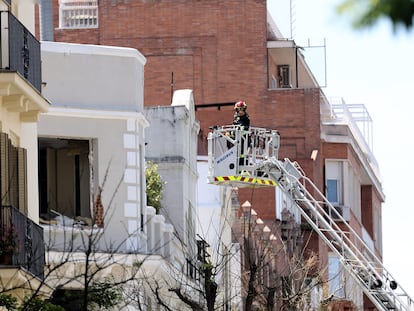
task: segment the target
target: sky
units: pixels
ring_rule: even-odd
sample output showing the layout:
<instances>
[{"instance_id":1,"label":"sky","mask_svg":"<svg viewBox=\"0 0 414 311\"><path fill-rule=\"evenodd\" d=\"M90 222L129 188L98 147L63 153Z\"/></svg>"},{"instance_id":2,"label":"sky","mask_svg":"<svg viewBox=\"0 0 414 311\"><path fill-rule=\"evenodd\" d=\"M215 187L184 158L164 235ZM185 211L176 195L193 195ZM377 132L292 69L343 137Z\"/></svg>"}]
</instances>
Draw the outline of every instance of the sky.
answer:
<instances>
[{"instance_id":1,"label":"sky","mask_svg":"<svg viewBox=\"0 0 414 311\"><path fill-rule=\"evenodd\" d=\"M326 96L343 98L347 104L364 104L373 120L373 152L379 164L383 189L386 197L382 212L384 266L408 294L414 300L414 200L411 196L414 192L414 163L411 158L414 153L414 121L413 117L414 107L413 91L414 87L414 30L407 30L401 27L394 30L391 23L384 19L368 29L358 30L352 28L350 15L342 16L335 11L335 5L342 1L334 0L267 0L269 12L285 37L290 38L291 34L298 46L326 46L326 76L323 48L315 48L310 58L314 59L311 69L317 76Z\"/></svg>"}]
</instances>

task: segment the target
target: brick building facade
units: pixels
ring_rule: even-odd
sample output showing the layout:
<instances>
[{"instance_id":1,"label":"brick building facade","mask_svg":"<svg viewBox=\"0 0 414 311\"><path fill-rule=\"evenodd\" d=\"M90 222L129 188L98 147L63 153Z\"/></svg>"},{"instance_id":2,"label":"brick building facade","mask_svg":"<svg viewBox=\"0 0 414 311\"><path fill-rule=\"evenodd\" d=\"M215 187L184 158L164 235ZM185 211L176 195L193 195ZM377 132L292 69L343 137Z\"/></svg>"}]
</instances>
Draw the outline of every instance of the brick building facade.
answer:
<instances>
[{"instance_id":1,"label":"brick building facade","mask_svg":"<svg viewBox=\"0 0 414 311\"><path fill-rule=\"evenodd\" d=\"M48 18L54 31L52 40L56 41L130 47L138 49L147 59L145 70L145 106L164 105L171 102L173 89L193 89L195 98L196 115L201 127L199 138L198 154L206 155L207 137L210 125L231 124L233 112L232 103L244 99L247 103L252 126L279 130L281 137L280 157L298 161L308 176L321 190L325 191L325 159L345 160L357 174L373 176L360 171L370 171L350 143L330 142L322 138L322 112L324 105L324 94L302 63L299 48L292 42L285 39L273 28L267 14L266 0L183 0L179 1L163 0L139 1L117 0L99 0L99 5L92 27L73 27L64 25L59 8L59 0L52 0L52 15ZM374 178L361 178L361 217L350 218L357 229L363 225L376 243L376 251L381 255L380 229L374 227L380 217L381 203L384 199L380 183ZM274 188L261 189L243 189L239 190L240 202L249 200L262 219L275 219L275 199ZM280 84L280 66L290 63L289 84ZM327 248L320 239L314 238L311 243L323 258L327 257ZM316 159L310 159L313 150L319 151ZM39 28L48 24L42 21Z\"/></svg>"},{"instance_id":2,"label":"brick building facade","mask_svg":"<svg viewBox=\"0 0 414 311\"><path fill-rule=\"evenodd\" d=\"M242 99L247 102L252 125L260 127L279 129L282 139L280 156L298 160L312 179L321 187L321 157L315 162L310 160L310 155L313 149L321 150L320 131L320 105L321 89L316 85L304 88L271 88L270 75L276 76L277 61L269 55L267 41L275 39L275 34L268 31L266 1L253 0L249 1L115 1L105 0L99 1L98 28L72 29L59 27L59 0L53 0L53 25L55 41L131 47L137 49L144 54L147 59L145 70L145 106L156 106L171 102L172 90L189 88L194 90L197 117L201 123L199 150L199 154L206 154L206 140L210 125L231 124L233 112L232 106L225 106ZM274 192L268 190L256 190L254 206L262 206L258 210L274 218L274 196L262 195L258 192ZM250 199L252 195L244 192L245 197L241 199Z\"/></svg>"}]
</instances>

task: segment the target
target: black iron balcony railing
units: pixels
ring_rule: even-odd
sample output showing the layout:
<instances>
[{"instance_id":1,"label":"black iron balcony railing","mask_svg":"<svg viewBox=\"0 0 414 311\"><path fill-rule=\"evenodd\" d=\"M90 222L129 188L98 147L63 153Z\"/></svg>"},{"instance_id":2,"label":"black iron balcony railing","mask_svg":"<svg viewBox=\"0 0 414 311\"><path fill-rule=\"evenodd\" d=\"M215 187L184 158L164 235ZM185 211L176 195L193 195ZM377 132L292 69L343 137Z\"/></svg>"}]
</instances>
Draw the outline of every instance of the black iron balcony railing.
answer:
<instances>
[{"instance_id":1,"label":"black iron balcony railing","mask_svg":"<svg viewBox=\"0 0 414 311\"><path fill-rule=\"evenodd\" d=\"M43 228L35 223L15 208L11 206L0 206L0 267L5 266L22 267L40 279L44 279L45 253L45 248L43 234Z\"/></svg>"},{"instance_id":2,"label":"black iron balcony railing","mask_svg":"<svg viewBox=\"0 0 414 311\"><path fill-rule=\"evenodd\" d=\"M25 78L33 87L37 89L40 94L41 90L41 62L40 43L22 23L12 14L8 11L1 11L0 14L0 36L1 40L0 45L0 70L13 71L17 72Z\"/></svg>"}]
</instances>

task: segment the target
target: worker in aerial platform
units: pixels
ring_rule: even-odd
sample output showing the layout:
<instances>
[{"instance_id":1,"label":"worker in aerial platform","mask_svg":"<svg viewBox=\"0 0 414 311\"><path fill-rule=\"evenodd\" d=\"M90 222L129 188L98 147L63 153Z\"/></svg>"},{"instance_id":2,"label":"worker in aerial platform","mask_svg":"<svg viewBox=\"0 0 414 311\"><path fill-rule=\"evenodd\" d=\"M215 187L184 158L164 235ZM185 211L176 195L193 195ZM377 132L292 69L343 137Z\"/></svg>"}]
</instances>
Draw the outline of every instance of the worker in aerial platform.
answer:
<instances>
[{"instance_id":1,"label":"worker in aerial platform","mask_svg":"<svg viewBox=\"0 0 414 311\"><path fill-rule=\"evenodd\" d=\"M246 110L247 110L247 105L245 101L239 101L235 103L234 108L233 122L231 123L235 126L239 126L241 130L249 130L250 124L250 118ZM225 136L231 136L234 140L234 133L227 132ZM227 147L230 148L234 145L230 142L227 142Z\"/></svg>"},{"instance_id":2,"label":"worker in aerial platform","mask_svg":"<svg viewBox=\"0 0 414 311\"><path fill-rule=\"evenodd\" d=\"M235 103L234 108L233 125L244 131L248 131L250 127L250 118L246 110L247 110L247 105L245 101L239 101ZM245 139L249 145L250 137L244 136L241 142L241 153L239 161L239 165L245 165L245 160L243 152L244 149ZM231 142L227 142L227 147L229 148L233 147ZM227 135L234 136L234 133L229 134Z\"/></svg>"},{"instance_id":3,"label":"worker in aerial platform","mask_svg":"<svg viewBox=\"0 0 414 311\"><path fill-rule=\"evenodd\" d=\"M244 130L248 130L250 126L250 118L246 110L247 110L247 105L245 101L238 101L234 106L234 111L235 109L233 120L233 125L237 125L241 127Z\"/></svg>"}]
</instances>

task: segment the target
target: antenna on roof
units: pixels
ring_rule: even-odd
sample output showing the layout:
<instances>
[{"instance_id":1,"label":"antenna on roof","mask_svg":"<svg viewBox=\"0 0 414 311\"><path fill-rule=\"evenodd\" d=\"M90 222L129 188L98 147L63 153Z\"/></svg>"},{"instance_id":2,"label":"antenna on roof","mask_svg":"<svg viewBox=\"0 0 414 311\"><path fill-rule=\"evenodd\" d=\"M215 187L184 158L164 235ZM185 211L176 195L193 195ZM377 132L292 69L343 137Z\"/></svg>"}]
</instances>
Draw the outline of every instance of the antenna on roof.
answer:
<instances>
[{"instance_id":1,"label":"antenna on roof","mask_svg":"<svg viewBox=\"0 0 414 311\"><path fill-rule=\"evenodd\" d=\"M290 0L290 13L289 11L290 17L290 39L293 39L294 37L294 32L295 28L294 25L296 20L295 17L295 13L294 8L295 10L294 0Z\"/></svg>"}]
</instances>

